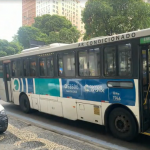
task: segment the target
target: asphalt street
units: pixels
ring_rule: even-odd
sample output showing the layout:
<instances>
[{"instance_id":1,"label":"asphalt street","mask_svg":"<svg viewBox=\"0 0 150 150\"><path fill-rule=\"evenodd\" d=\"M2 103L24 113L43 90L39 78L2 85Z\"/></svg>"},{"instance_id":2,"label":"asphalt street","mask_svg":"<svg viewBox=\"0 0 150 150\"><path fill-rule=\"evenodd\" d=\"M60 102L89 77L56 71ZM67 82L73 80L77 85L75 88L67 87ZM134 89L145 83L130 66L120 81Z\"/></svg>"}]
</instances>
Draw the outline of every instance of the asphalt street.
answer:
<instances>
[{"instance_id":1,"label":"asphalt street","mask_svg":"<svg viewBox=\"0 0 150 150\"><path fill-rule=\"evenodd\" d=\"M84 143L94 144L97 147L101 147L110 149L127 150L125 149L142 150L149 150L150 148L150 137L145 135L140 134L133 142L128 142L117 139L112 136L112 135L105 132L105 128L102 126L80 121L73 121L58 117L46 114L36 111L35 111L30 114L26 114L21 111L20 107L13 104L0 101L0 102L5 108L7 112L7 113L10 117L14 117L18 119L29 123L29 124L37 126L60 134L64 136L70 137L70 138L79 140L80 141L84 141Z\"/></svg>"}]
</instances>

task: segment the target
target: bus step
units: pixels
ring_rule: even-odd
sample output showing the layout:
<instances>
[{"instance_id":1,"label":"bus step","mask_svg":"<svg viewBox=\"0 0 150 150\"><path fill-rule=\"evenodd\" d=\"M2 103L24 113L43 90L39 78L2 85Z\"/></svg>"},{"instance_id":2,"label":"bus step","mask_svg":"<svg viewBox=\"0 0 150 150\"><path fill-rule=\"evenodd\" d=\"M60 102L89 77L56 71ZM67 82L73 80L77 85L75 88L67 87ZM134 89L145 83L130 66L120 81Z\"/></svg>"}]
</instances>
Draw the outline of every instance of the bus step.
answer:
<instances>
[{"instance_id":1,"label":"bus step","mask_svg":"<svg viewBox=\"0 0 150 150\"><path fill-rule=\"evenodd\" d=\"M143 134L150 136L150 127L147 131L142 133Z\"/></svg>"}]
</instances>

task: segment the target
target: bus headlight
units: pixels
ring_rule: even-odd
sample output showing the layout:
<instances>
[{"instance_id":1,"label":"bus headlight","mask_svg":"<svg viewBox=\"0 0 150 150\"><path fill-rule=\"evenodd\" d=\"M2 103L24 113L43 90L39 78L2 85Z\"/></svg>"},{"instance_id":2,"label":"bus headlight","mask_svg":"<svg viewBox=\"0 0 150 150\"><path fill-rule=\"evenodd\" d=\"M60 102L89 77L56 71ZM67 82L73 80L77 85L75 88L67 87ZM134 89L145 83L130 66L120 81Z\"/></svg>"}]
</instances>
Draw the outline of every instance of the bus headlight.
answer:
<instances>
[{"instance_id":1,"label":"bus headlight","mask_svg":"<svg viewBox=\"0 0 150 150\"><path fill-rule=\"evenodd\" d=\"M0 115L6 115L6 114L5 110L1 110L3 111L0 111Z\"/></svg>"}]
</instances>

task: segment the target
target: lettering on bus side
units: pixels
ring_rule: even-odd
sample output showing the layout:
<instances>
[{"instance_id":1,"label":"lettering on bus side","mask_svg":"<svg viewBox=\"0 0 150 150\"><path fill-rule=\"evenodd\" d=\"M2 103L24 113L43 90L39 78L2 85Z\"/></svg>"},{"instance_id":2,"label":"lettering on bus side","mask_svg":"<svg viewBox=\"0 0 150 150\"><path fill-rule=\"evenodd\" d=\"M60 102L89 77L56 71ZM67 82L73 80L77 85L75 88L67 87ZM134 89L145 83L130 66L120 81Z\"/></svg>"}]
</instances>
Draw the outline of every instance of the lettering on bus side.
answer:
<instances>
[{"instance_id":1,"label":"lettering on bus side","mask_svg":"<svg viewBox=\"0 0 150 150\"><path fill-rule=\"evenodd\" d=\"M136 33L134 31L133 33L129 33L121 35L116 36L108 37L101 39L94 40L80 43L79 42L78 47L91 46L99 44L107 43L121 40L125 40L131 38L135 38L136 37Z\"/></svg>"}]
</instances>

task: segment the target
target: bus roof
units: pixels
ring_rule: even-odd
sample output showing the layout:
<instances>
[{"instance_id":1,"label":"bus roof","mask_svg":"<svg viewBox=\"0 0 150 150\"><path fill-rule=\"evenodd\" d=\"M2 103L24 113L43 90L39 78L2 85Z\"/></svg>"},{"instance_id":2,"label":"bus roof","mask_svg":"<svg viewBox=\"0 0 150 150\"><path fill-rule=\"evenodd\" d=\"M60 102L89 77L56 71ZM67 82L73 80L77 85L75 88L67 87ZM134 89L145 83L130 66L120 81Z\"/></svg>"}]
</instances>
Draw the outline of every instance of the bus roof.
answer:
<instances>
[{"instance_id":1,"label":"bus roof","mask_svg":"<svg viewBox=\"0 0 150 150\"><path fill-rule=\"evenodd\" d=\"M31 50L18 54L2 57L1 56L0 61L13 59L22 57L35 55L51 52L61 51L66 50L72 49L85 47L90 46L98 45L108 43L130 39L141 37L148 36L150 35L150 28L146 29L145 29L137 31L129 32L121 34L110 36L102 37L90 40L72 44L59 46L56 47L46 46L39 47L35 50Z\"/></svg>"}]
</instances>

